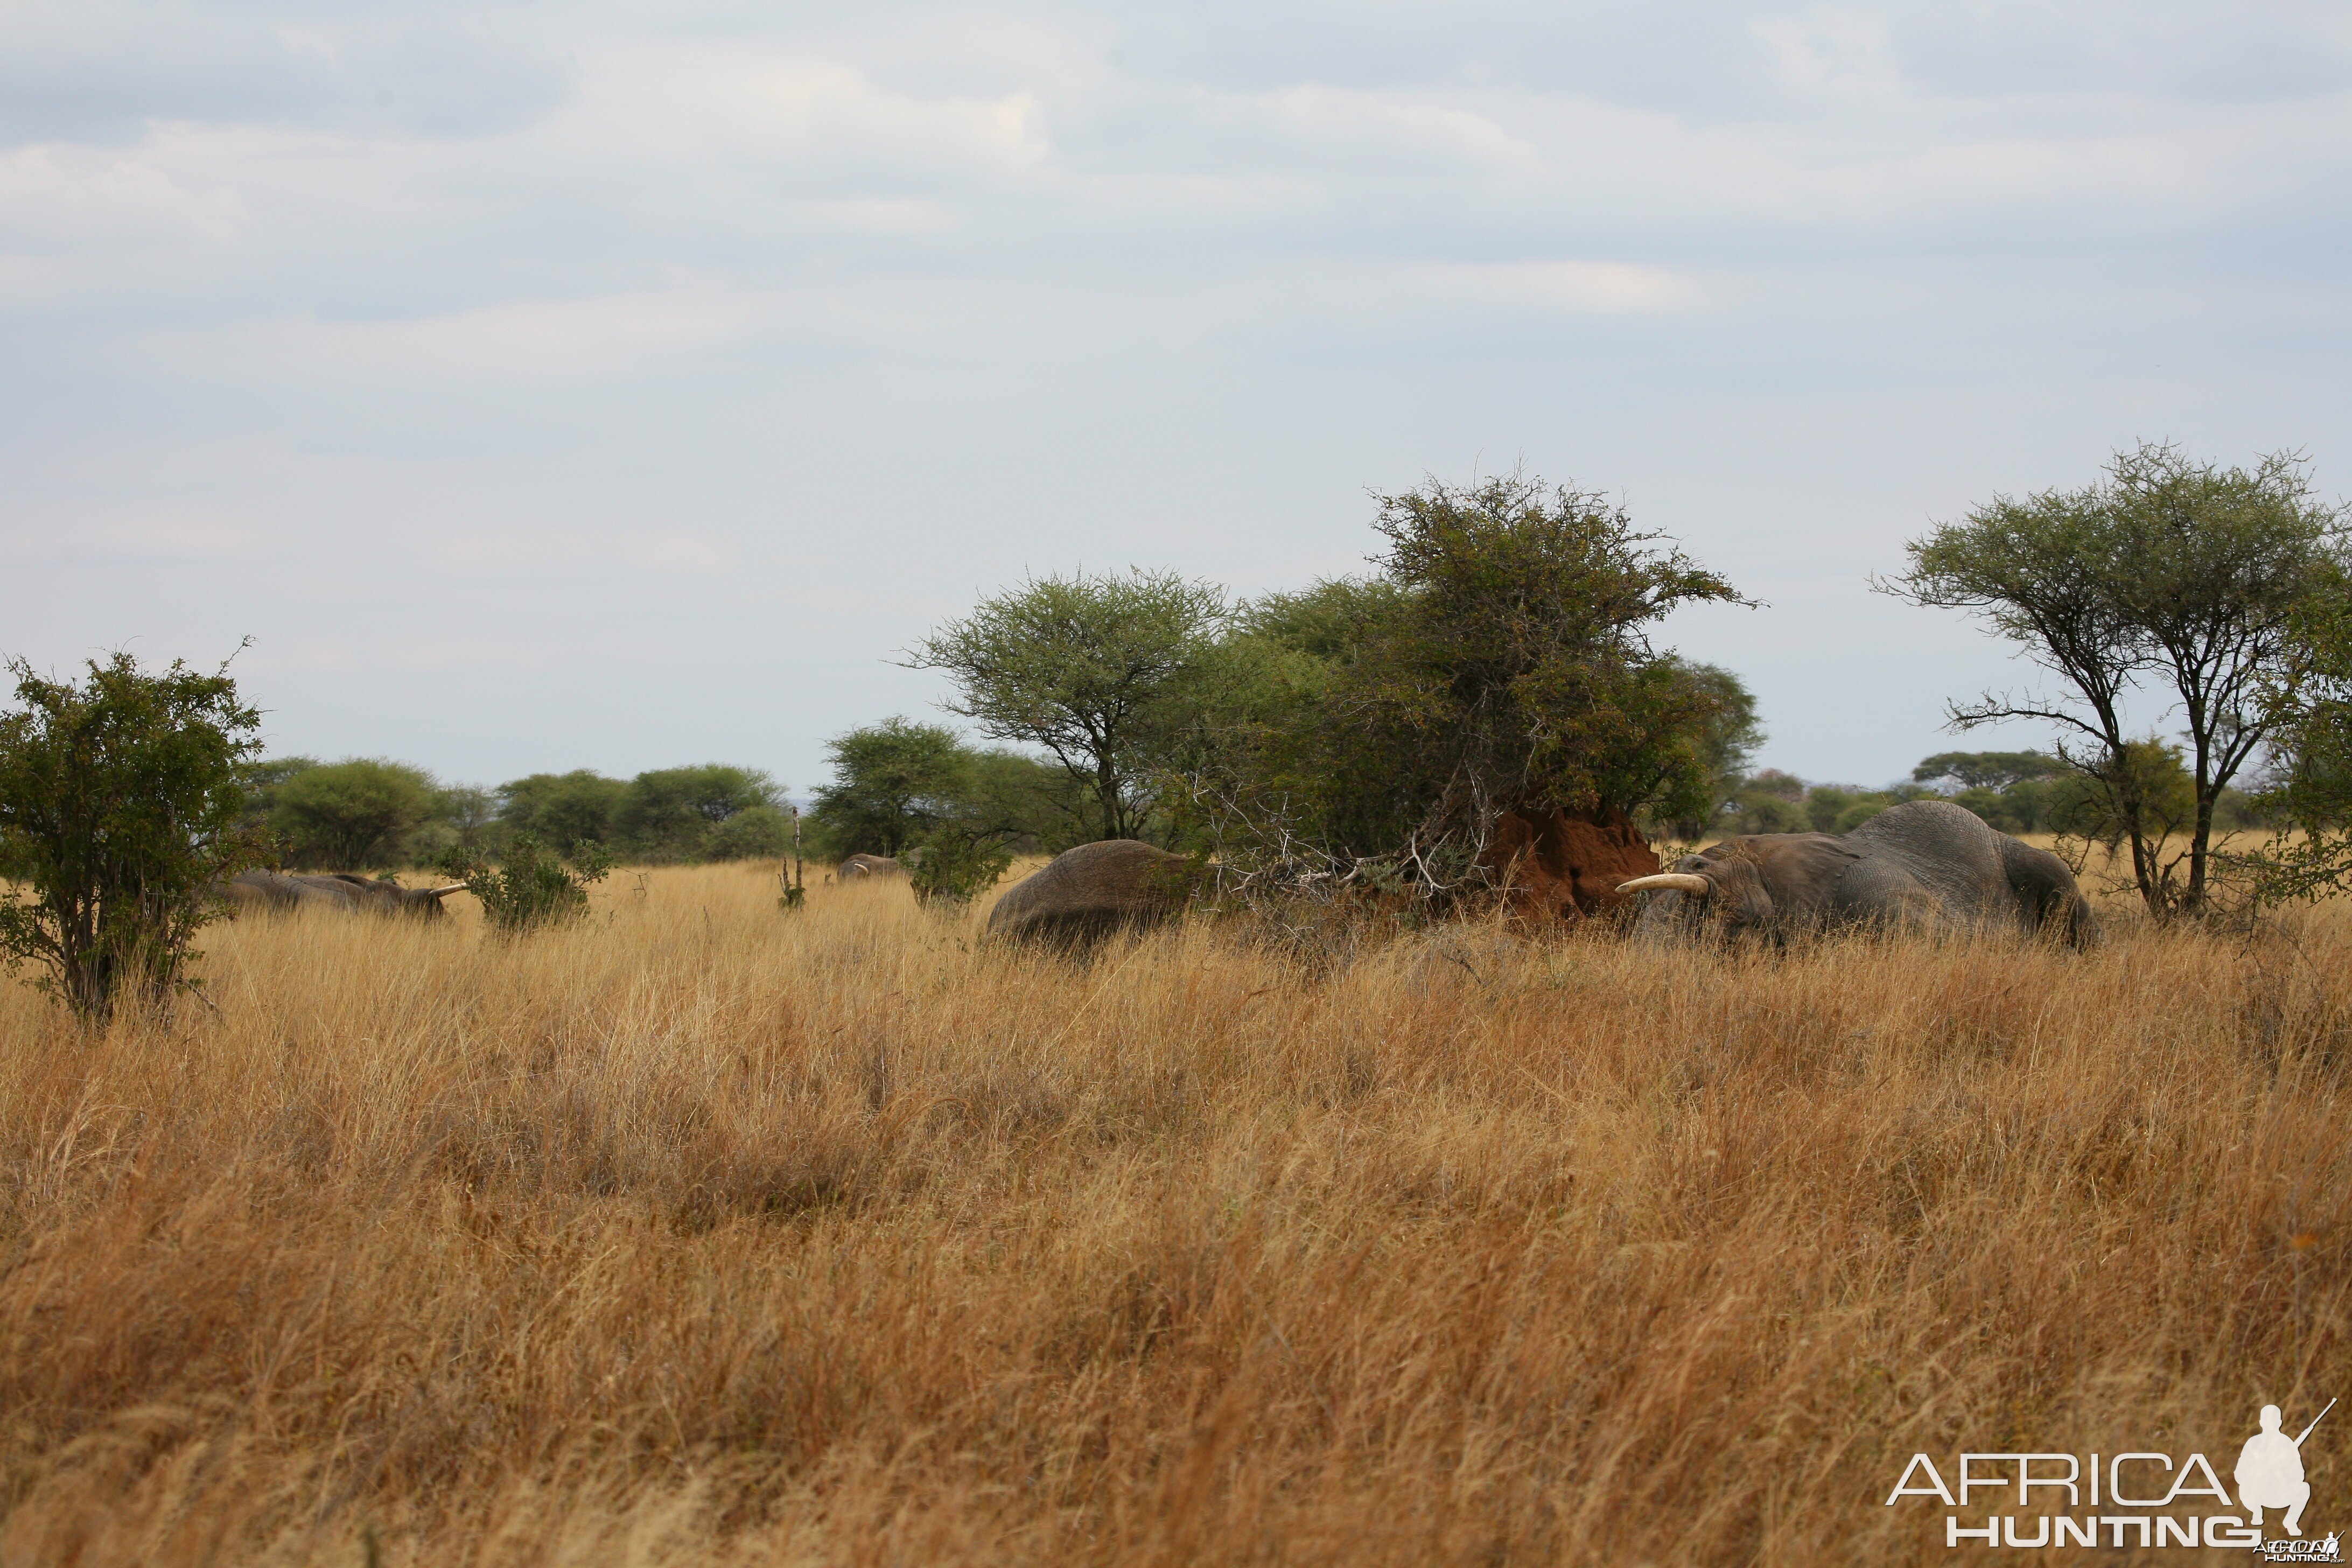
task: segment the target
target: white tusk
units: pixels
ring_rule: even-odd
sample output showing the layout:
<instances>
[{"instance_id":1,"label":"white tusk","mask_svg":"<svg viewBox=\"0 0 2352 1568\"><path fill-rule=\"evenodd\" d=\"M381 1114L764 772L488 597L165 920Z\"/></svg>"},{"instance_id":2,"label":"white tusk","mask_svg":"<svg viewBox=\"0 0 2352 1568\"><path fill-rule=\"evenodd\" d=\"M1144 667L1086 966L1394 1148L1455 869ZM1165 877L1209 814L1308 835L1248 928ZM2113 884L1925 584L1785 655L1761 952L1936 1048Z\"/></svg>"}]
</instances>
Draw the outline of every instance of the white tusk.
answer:
<instances>
[{"instance_id":1,"label":"white tusk","mask_svg":"<svg viewBox=\"0 0 2352 1568\"><path fill-rule=\"evenodd\" d=\"M1621 894L1646 890L1676 890L1696 897L1706 897L1712 891L1711 885L1705 877L1687 873L1663 873L1633 879L1619 885L1616 890Z\"/></svg>"},{"instance_id":2,"label":"white tusk","mask_svg":"<svg viewBox=\"0 0 2352 1568\"><path fill-rule=\"evenodd\" d=\"M467 884L458 883L425 890L430 897L439 898L456 891L466 890Z\"/></svg>"}]
</instances>

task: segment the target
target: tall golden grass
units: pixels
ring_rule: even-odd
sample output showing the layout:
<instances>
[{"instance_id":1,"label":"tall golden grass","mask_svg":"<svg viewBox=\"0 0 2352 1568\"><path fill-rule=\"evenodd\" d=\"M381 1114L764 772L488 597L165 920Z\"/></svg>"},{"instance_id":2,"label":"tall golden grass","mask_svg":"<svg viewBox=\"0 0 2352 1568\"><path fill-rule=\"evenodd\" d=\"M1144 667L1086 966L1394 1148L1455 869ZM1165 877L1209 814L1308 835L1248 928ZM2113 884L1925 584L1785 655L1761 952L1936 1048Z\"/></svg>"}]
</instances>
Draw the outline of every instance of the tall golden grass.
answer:
<instances>
[{"instance_id":1,"label":"tall golden grass","mask_svg":"<svg viewBox=\"0 0 2352 1568\"><path fill-rule=\"evenodd\" d=\"M1948 1562L1938 1506L1883 1506L1913 1451L2205 1448L2223 1471L2263 1401L2315 1410L2347 1377L2352 924L2328 911L2240 941L2132 925L2087 957L1995 942L1836 941L1785 953L1645 951L1606 937L1531 940L1486 926L1420 934L1308 966L1234 928L1192 927L1114 946L1091 966L989 949L894 886L814 889L803 912L779 913L771 876L722 868L617 875L588 926L507 944L456 921L248 921L208 934L209 1008L86 1037L22 986L0 995L0 1563L1819 1563ZM2347 1525L2346 1420L2305 1446L2320 1529Z\"/></svg>"}]
</instances>

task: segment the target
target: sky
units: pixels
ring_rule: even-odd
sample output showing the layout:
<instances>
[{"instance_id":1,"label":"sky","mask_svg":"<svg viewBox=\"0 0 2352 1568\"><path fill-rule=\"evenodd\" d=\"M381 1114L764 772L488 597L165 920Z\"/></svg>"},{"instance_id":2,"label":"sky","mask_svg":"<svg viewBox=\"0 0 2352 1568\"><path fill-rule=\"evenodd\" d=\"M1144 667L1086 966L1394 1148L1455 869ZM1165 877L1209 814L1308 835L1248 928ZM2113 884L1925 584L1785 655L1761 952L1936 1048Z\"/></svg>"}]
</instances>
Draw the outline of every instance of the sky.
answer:
<instances>
[{"instance_id":1,"label":"sky","mask_svg":"<svg viewBox=\"0 0 2352 1568\"><path fill-rule=\"evenodd\" d=\"M2352 489L2352 5L2160 0L1867 5L1397 3L1002 4L273 4L0 0L0 652L61 673L110 649L233 668L278 754L395 756L457 783L723 760L768 769L798 795L824 781L824 740L895 713L936 719L941 678L897 662L928 629L1026 575L1166 567L1251 595L1367 569L1376 494L1518 469L1607 493L1760 603L1681 611L1659 640L1747 680L1769 735L1758 761L1815 779L1886 783L1934 751L2034 745L2038 730L1946 733L1944 702L2032 675L1967 618L1873 593L1913 537L1999 495L2089 483L2111 450L2146 437L2226 463L2300 448L2326 497Z\"/></svg>"}]
</instances>

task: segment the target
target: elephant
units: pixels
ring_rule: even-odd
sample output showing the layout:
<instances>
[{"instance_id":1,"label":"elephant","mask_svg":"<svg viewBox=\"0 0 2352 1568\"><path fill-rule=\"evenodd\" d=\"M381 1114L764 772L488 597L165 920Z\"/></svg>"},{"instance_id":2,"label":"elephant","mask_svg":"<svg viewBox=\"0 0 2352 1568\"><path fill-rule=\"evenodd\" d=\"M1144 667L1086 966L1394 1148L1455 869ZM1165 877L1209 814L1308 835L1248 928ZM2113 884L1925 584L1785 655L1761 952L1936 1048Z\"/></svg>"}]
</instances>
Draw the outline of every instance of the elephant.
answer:
<instances>
[{"instance_id":1,"label":"elephant","mask_svg":"<svg viewBox=\"0 0 2352 1568\"><path fill-rule=\"evenodd\" d=\"M899 858L860 853L848 857L839 867L837 875L844 882L904 877L908 869Z\"/></svg>"},{"instance_id":2,"label":"elephant","mask_svg":"<svg viewBox=\"0 0 2352 1568\"><path fill-rule=\"evenodd\" d=\"M404 913L438 919L446 913L441 901L450 893L464 889L463 882L429 889L406 889L389 879L368 879L348 874L292 875L258 869L241 872L221 889L236 913L252 910L277 911L320 909L347 912Z\"/></svg>"},{"instance_id":3,"label":"elephant","mask_svg":"<svg viewBox=\"0 0 2352 1568\"><path fill-rule=\"evenodd\" d=\"M1655 939L1711 928L1730 934L1761 934L1779 941L1805 931L1863 927L1957 931L1999 930L2052 935L2080 950L2096 942L2099 927L2070 869L2058 857L1996 831L1973 814L1949 802L1921 800L1895 805L1844 836L1817 833L1740 835L1679 859L1670 870L1622 883L1618 891L1650 895L1635 926L1636 936Z\"/></svg>"},{"instance_id":4,"label":"elephant","mask_svg":"<svg viewBox=\"0 0 2352 1568\"><path fill-rule=\"evenodd\" d=\"M996 902L985 928L990 938L1083 948L1120 930L1148 928L1179 913L1201 876L1193 860L1129 838L1089 843L1066 851L1013 887Z\"/></svg>"}]
</instances>

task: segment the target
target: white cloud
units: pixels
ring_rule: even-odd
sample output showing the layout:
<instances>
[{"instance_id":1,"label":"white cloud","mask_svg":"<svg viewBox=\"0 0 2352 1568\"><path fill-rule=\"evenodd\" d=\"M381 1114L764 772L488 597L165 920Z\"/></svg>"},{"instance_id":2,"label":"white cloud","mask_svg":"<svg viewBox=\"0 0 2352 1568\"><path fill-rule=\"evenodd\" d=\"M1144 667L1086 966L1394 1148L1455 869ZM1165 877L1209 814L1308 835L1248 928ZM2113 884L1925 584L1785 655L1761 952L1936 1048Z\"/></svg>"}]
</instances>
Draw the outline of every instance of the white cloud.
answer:
<instances>
[{"instance_id":1,"label":"white cloud","mask_svg":"<svg viewBox=\"0 0 2352 1568\"><path fill-rule=\"evenodd\" d=\"M1589 260L1531 260L1508 262L1434 264L1423 269L1423 276L1444 295L1518 308L1552 308L1580 312L1644 313L1688 309L1704 302L1696 280L1664 268Z\"/></svg>"},{"instance_id":2,"label":"white cloud","mask_svg":"<svg viewBox=\"0 0 2352 1568\"><path fill-rule=\"evenodd\" d=\"M549 124L548 142L613 158L624 167L712 158L864 170L872 174L1002 176L1034 168L1051 154L1039 99L1026 91L991 96L906 93L879 86L852 60L756 46L683 44L638 46L583 51L583 86L577 100Z\"/></svg>"},{"instance_id":3,"label":"white cloud","mask_svg":"<svg viewBox=\"0 0 2352 1568\"><path fill-rule=\"evenodd\" d=\"M1387 160L1423 158L1528 173L1541 167L1538 149L1481 112L1414 95L1344 89L1318 84L1285 88L1260 100L1276 125L1306 141Z\"/></svg>"},{"instance_id":4,"label":"white cloud","mask_svg":"<svg viewBox=\"0 0 2352 1568\"><path fill-rule=\"evenodd\" d=\"M2343 447L2344 199L2352 183L2352 45L2340 5L2089 0L2080 5L1472 0L1446 6L896 5L793 13L604 0L559 9L90 2L0 9L0 459L11 464L0 533L27 587L12 634L34 653L152 637L212 658L253 629L289 739L313 750L402 751L457 773L729 753L728 735L785 736L781 772L813 778L815 737L928 700L931 687L882 661L937 612L1026 570L1147 561L1252 584L1355 568L1367 547L1361 489L1513 461L1632 493L1636 513L1804 605L1801 615L1732 618L1709 654L1757 677L1787 766L1869 777L1909 764L1943 688L2004 672L1948 669L1888 646L1874 679L1926 695L1865 742L1835 696L1853 665L1837 622L1891 626L1857 584L1922 520L1990 491L2079 479L2112 441L2167 433L2221 455L2276 443ZM431 645L355 643L317 617L352 594L430 609ZM646 682L623 760L581 751L622 668ZM750 712L697 684L722 658L793 673ZM545 681L516 721L509 677Z\"/></svg>"},{"instance_id":5,"label":"white cloud","mask_svg":"<svg viewBox=\"0 0 2352 1568\"><path fill-rule=\"evenodd\" d=\"M1773 48L1780 80L1801 89L1889 99L1902 91L1903 83L1886 16L1879 11L1851 7L1814 6L1795 16L1772 17L1753 24L1753 32Z\"/></svg>"},{"instance_id":6,"label":"white cloud","mask_svg":"<svg viewBox=\"0 0 2352 1568\"><path fill-rule=\"evenodd\" d=\"M178 239L214 243L230 236L245 216L242 204L231 191L194 189L152 163L111 150L45 143L0 152L0 245L45 251Z\"/></svg>"},{"instance_id":7,"label":"white cloud","mask_svg":"<svg viewBox=\"0 0 2352 1568\"><path fill-rule=\"evenodd\" d=\"M415 319L373 321L269 321L143 336L129 343L126 357L137 363L176 362L185 371L236 377L348 383L391 377L432 381L502 382L624 374L713 347L736 343L776 316L776 301L723 288L692 288L569 300L525 300Z\"/></svg>"}]
</instances>

